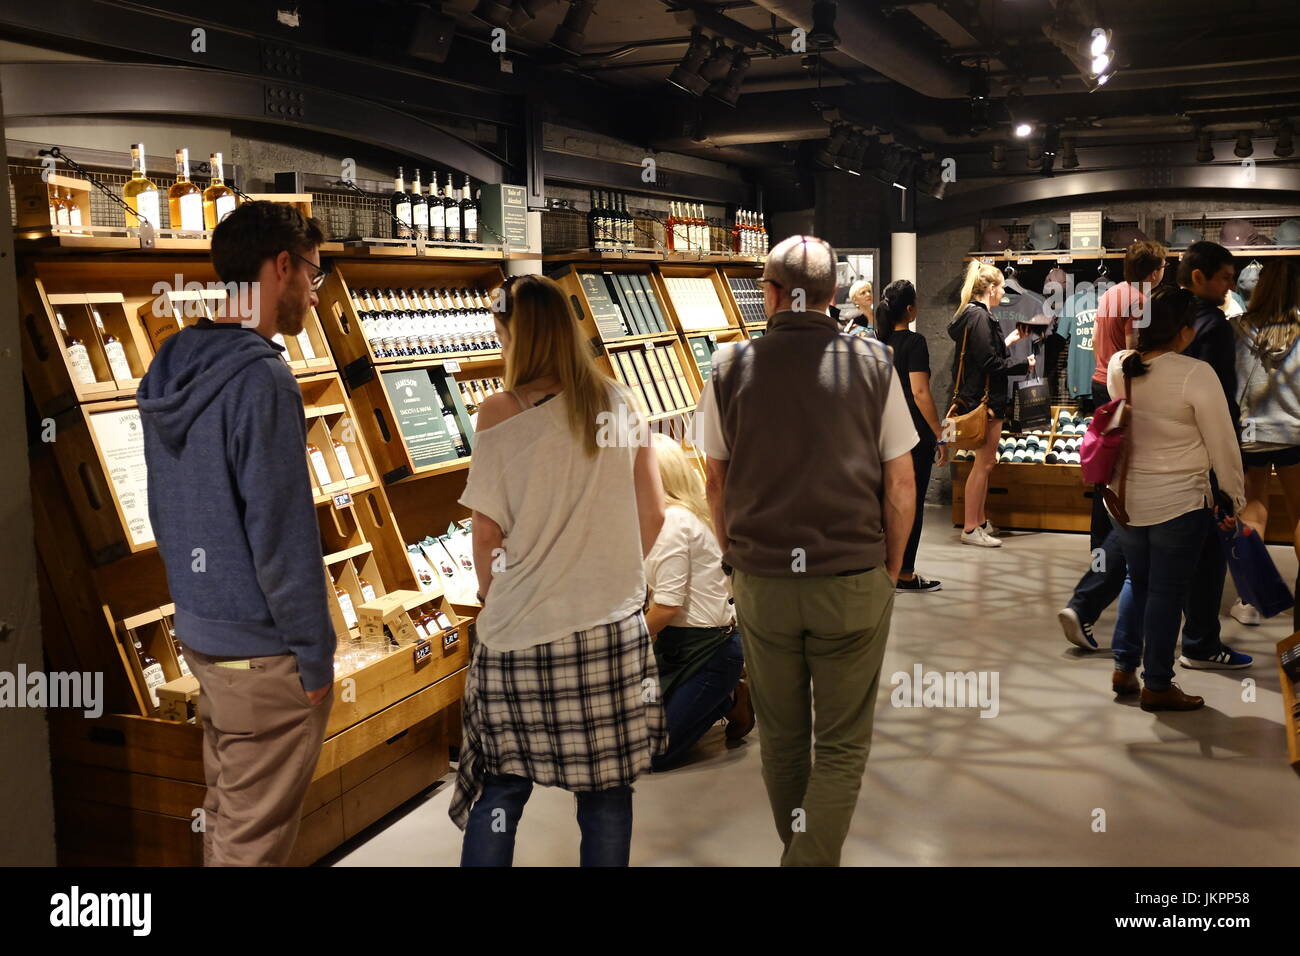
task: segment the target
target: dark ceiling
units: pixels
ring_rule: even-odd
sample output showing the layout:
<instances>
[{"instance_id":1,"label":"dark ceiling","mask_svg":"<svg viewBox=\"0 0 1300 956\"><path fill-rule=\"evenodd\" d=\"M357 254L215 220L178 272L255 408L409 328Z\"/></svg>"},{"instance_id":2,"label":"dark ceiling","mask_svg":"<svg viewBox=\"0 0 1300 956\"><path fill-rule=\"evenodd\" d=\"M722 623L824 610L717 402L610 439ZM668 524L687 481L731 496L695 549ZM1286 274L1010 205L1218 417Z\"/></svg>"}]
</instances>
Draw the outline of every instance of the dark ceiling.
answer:
<instances>
[{"instance_id":1,"label":"dark ceiling","mask_svg":"<svg viewBox=\"0 0 1300 956\"><path fill-rule=\"evenodd\" d=\"M546 43L569 5L555 0L541 6L533 22L512 33L511 40L556 72L582 72L596 83L643 97L643 120L656 145L707 155L720 148L827 138L834 118L895 135L899 141L948 151L1010 140L1014 120L1054 125L1083 144L1189 141L1198 127L1223 140L1244 129L1269 137L1269 123L1300 115L1300 4L1293 0L1157 0L1137 3L1114 0L975 0L899 3L840 0L837 12L838 47L810 57L790 51L792 24L811 25L812 0L600 0L588 27L583 55L577 58ZM703 11L706 34L717 16L785 48L779 55L751 47L752 65L735 109L677 92L665 79L686 50L691 27ZM1118 71L1107 85L1090 93L1075 64L1044 32L1044 25L1075 9L1113 31ZM970 75L977 71L987 74L990 103L987 130L972 122ZM476 0L443 4L467 32L486 34L487 26L473 16Z\"/></svg>"}]
</instances>

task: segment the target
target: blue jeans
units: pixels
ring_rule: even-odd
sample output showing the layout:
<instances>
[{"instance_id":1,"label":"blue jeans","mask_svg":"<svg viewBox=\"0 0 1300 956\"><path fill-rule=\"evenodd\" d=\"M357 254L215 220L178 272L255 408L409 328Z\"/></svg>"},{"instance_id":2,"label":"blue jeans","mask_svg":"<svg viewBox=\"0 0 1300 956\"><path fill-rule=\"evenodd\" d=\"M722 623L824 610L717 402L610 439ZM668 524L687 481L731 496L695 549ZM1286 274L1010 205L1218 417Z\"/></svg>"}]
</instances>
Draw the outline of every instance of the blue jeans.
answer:
<instances>
[{"instance_id":1,"label":"blue jeans","mask_svg":"<svg viewBox=\"0 0 1300 956\"><path fill-rule=\"evenodd\" d=\"M1082 622L1089 624L1095 623L1107 607L1119 596L1127 581L1127 567L1118 532L1113 527L1099 545L1094 543L1093 548L1101 547L1105 570L1092 570L1092 557L1089 558L1089 569L1078 582L1068 606L1076 612Z\"/></svg>"},{"instance_id":2,"label":"blue jeans","mask_svg":"<svg viewBox=\"0 0 1300 956\"><path fill-rule=\"evenodd\" d=\"M483 792L471 810L464 834L461 867L485 866L507 867L512 865L517 826L533 786L532 781L517 775L488 775ZM628 866L632 828L632 787L622 786L601 791L576 791L577 817L581 833L580 866Z\"/></svg>"},{"instance_id":3,"label":"blue jeans","mask_svg":"<svg viewBox=\"0 0 1300 956\"><path fill-rule=\"evenodd\" d=\"M726 643L722 644L702 668L674 689L664 702L669 738L668 751L652 759L652 770L657 771L668 769L680 761L695 744L734 704L733 693L739 680L744 662L740 633L738 628Z\"/></svg>"},{"instance_id":4,"label":"blue jeans","mask_svg":"<svg viewBox=\"0 0 1300 956\"><path fill-rule=\"evenodd\" d=\"M1227 570L1226 558L1215 528L1213 513L1207 509L1197 512L1206 530L1199 552L1193 560L1194 568L1185 606L1185 620L1182 639L1182 651L1188 658L1209 659L1222 651L1220 623L1220 609Z\"/></svg>"},{"instance_id":5,"label":"blue jeans","mask_svg":"<svg viewBox=\"0 0 1300 956\"><path fill-rule=\"evenodd\" d=\"M1168 690L1174 674L1173 665L1183 610L1186 606L1211 524L1204 509L1198 509L1157 525L1119 529L1119 534L1132 582L1131 622L1141 623L1141 635L1135 640L1131 633L1125 634L1118 653L1134 656L1134 644L1140 642L1144 669L1142 678L1146 686L1153 691Z\"/></svg>"}]
</instances>

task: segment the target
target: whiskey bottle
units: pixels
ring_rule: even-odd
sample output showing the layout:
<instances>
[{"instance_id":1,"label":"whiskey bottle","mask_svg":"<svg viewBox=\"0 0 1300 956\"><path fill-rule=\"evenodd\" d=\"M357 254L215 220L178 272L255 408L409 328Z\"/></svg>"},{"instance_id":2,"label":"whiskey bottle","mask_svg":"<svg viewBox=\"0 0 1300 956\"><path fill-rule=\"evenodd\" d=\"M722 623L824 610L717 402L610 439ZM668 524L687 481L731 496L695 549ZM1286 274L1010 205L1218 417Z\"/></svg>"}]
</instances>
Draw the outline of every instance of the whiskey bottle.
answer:
<instances>
[{"instance_id":1,"label":"whiskey bottle","mask_svg":"<svg viewBox=\"0 0 1300 956\"><path fill-rule=\"evenodd\" d=\"M589 244L592 249L599 249L598 219L597 191L592 189L589 194L590 202L590 209L587 216L587 223L589 240Z\"/></svg>"},{"instance_id":2,"label":"whiskey bottle","mask_svg":"<svg viewBox=\"0 0 1300 956\"><path fill-rule=\"evenodd\" d=\"M464 241L462 230L461 207L455 195L455 188L452 174L448 172L446 190L444 196L445 224L447 242L458 243Z\"/></svg>"},{"instance_id":3,"label":"whiskey bottle","mask_svg":"<svg viewBox=\"0 0 1300 956\"><path fill-rule=\"evenodd\" d=\"M160 194L157 186L145 176L145 148L143 143L136 143L131 146L132 161L132 177L123 187L123 198L129 208L139 215L126 215L126 224L129 235L137 236L142 221L148 222L155 230L161 227L160 212Z\"/></svg>"},{"instance_id":4,"label":"whiskey bottle","mask_svg":"<svg viewBox=\"0 0 1300 956\"><path fill-rule=\"evenodd\" d=\"M405 190L403 170L400 166L394 181L394 191L390 197L390 212L397 221L393 223L394 238L403 239L411 238L413 229L412 210L410 196Z\"/></svg>"},{"instance_id":5,"label":"whiskey bottle","mask_svg":"<svg viewBox=\"0 0 1300 956\"><path fill-rule=\"evenodd\" d=\"M344 619L346 627L350 630L358 626L358 618L352 600L351 595L336 582L333 582L336 599Z\"/></svg>"},{"instance_id":6,"label":"whiskey bottle","mask_svg":"<svg viewBox=\"0 0 1300 956\"><path fill-rule=\"evenodd\" d=\"M161 664L144 649L138 637L134 643L135 650L139 659L146 687L154 708L159 707L159 699L157 693L158 687L165 683L165 676Z\"/></svg>"},{"instance_id":7,"label":"whiskey bottle","mask_svg":"<svg viewBox=\"0 0 1300 956\"><path fill-rule=\"evenodd\" d=\"M356 474L355 470L351 462L349 453L345 444L336 437L332 437L332 444L334 453L344 478L348 480L355 478Z\"/></svg>"},{"instance_id":8,"label":"whiskey bottle","mask_svg":"<svg viewBox=\"0 0 1300 956\"><path fill-rule=\"evenodd\" d=\"M363 604L376 600L377 595L373 586L369 584L365 578L358 575L358 583L363 599Z\"/></svg>"},{"instance_id":9,"label":"whiskey bottle","mask_svg":"<svg viewBox=\"0 0 1300 956\"><path fill-rule=\"evenodd\" d=\"M440 188L437 183L437 171L431 171L431 177L428 189L427 203L429 226L429 240L435 242L443 242L447 240L445 207Z\"/></svg>"},{"instance_id":10,"label":"whiskey bottle","mask_svg":"<svg viewBox=\"0 0 1300 956\"><path fill-rule=\"evenodd\" d=\"M186 233L196 233L204 230L202 191L189 178L188 148L178 148L175 153L176 167L176 181L168 190L168 200L171 228Z\"/></svg>"},{"instance_id":11,"label":"whiskey bottle","mask_svg":"<svg viewBox=\"0 0 1300 956\"><path fill-rule=\"evenodd\" d=\"M331 475L324 457L319 447L310 441L307 445L307 453L312 465L319 487L323 489L334 481Z\"/></svg>"},{"instance_id":12,"label":"whiskey bottle","mask_svg":"<svg viewBox=\"0 0 1300 956\"><path fill-rule=\"evenodd\" d=\"M191 671L184 657L183 648L175 632L174 619L168 617L164 617L164 621L168 630L170 640L174 649L178 666L182 676L192 676Z\"/></svg>"},{"instance_id":13,"label":"whiskey bottle","mask_svg":"<svg viewBox=\"0 0 1300 956\"><path fill-rule=\"evenodd\" d=\"M480 242L478 221L479 205L478 200L473 196L470 176L466 175L461 201L461 213L463 242L477 244Z\"/></svg>"},{"instance_id":14,"label":"whiskey bottle","mask_svg":"<svg viewBox=\"0 0 1300 956\"><path fill-rule=\"evenodd\" d=\"M97 309L92 308L93 317L103 343L106 356L114 379L120 382L132 381L135 377L132 371L123 346L120 341L106 331L101 315Z\"/></svg>"},{"instance_id":15,"label":"whiskey bottle","mask_svg":"<svg viewBox=\"0 0 1300 956\"><path fill-rule=\"evenodd\" d=\"M468 449L465 445L456 416L449 403L444 402L442 409L443 420L449 436L455 446L458 457L464 458L469 455Z\"/></svg>"},{"instance_id":16,"label":"whiskey bottle","mask_svg":"<svg viewBox=\"0 0 1300 956\"><path fill-rule=\"evenodd\" d=\"M428 212L427 201L424 195L419 169L415 169L410 198L414 236L422 238L428 238Z\"/></svg>"},{"instance_id":17,"label":"whiskey bottle","mask_svg":"<svg viewBox=\"0 0 1300 956\"><path fill-rule=\"evenodd\" d=\"M210 153L210 164L212 177L209 185L202 193L205 229L212 230L237 207L237 197L233 190L224 183L223 155L219 153Z\"/></svg>"},{"instance_id":18,"label":"whiskey bottle","mask_svg":"<svg viewBox=\"0 0 1300 956\"><path fill-rule=\"evenodd\" d=\"M620 199L620 206L623 218L624 226L624 247L629 250L635 248L636 244L636 233L635 220L627 204L627 196L623 195Z\"/></svg>"},{"instance_id":19,"label":"whiskey bottle","mask_svg":"<svg viewBox=\"0 0 1300 956\"><path fill-rule=\"evenodd\" d=\"M63 316L60 311L56 311L56 318L58 326L64 338L69 363L73 378L77 383L85 385L95 384L97 380L86 346L78 339L70 336Z\"/></svg>"},{"instance_id":20,"label":"whiskey bottle","mask_svg":"<svg viewBox=\"0 0 1300 956\"><path fill-rule=\"evenodd\" d=\"M81 234L80 228L83 224L82 213L80 205L75 200L71 190L67 190L64 195L63 200L68 218L68 224L71 228L71 231L77 234Z\"/></svg>"}]
</instances>

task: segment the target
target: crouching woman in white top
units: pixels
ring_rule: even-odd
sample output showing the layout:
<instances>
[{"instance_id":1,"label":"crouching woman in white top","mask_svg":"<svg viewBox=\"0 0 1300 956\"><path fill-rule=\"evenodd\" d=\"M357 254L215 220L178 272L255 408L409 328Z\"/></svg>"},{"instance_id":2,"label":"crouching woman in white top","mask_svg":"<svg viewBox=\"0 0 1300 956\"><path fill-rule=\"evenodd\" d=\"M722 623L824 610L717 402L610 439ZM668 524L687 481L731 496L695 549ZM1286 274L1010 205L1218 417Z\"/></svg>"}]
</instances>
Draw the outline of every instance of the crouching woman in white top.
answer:
<instances>
[{"instance_id":1,"label":"crouching woman in white top","mask_svg":"<svg viewBox=\"0 0 1300 956\"><path fill-rule=\"evenodd\" d=\"M727 720L726 739L739 741L753 729L755 718L747 687L741 677L744 661L739 631L701 476L692 465L680 445L664 434L655 434L654 445L665 496L665 522L645 563L647 582L652 592L646 621L654 640L654 649L668 722L669 750L654 759L653 770L660 771L679 764L699 739L720 719Z\"/></svg>"},{"instance_id":2,"label":"crouching woman in white top","mask_svg":"<svg viewBox=\"0 0 1300 956\"><path fill-rule=\"evenodd\" d=\"M495 318L504 349L508 390L481 404L471 467L460 503L473 511L473 548L483 606L463 698L463 743L450 816L465 832L461 865L509 866L513 861L516 828L534 783L574 791L581 834L581 865L627 866L632 828L632 783L666 744L664 710L656 693L657 671L643 612L645 581L642 563L664 522L663 491L648 434L625 391L596 368L558 285L543 276L523 276L509 283L505 313Z\"/></svg>"},{"instance_id":3,"label":"crouching woman in white top","mask_svg":"<svg viewBox=\"0 0 1300 956\"><path fill-rule=\"evenodd\" d=\"M1115 352L1107 369L1110 396L1128 398L1131 411L1125 476L1115 478L1123 490L1128 527L1116 525L1133 586L1133 614L1141 626L1121 640L1121 629L1116 630L1114 688L1119 695L1138 693L1137 665L1143 665L1140 705L1144 710L1191 710L1203 706L1203 698L1186 694L1172 681L1175 647L1181 628L1183 610L1205 536L1215 532L1207 510L1214 506L1209 473L1213 469L1220 489L1238 512L1244 505L1244 477L1234 429L1216 373L1208 363L1179 354L1192 342L1195 296L1191 291L1162 286L1150 297L1147 326L1138 328L1138 349Z\"/></svg>"}]
</instances>

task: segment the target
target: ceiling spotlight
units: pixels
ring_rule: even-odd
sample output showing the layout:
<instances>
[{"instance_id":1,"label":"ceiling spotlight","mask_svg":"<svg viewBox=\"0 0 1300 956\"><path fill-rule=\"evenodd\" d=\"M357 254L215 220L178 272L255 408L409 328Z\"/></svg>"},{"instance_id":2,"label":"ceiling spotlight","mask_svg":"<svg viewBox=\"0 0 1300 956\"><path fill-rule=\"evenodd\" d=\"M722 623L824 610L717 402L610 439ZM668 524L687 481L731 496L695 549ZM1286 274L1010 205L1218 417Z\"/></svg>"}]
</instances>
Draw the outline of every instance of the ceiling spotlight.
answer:
<instances>
[{"instance_id":1,"label":"ceiling spotlight","mask_svg":"<svg viewBox=\"0 0 1300 956\"><path fill-rule=\"evenodd\" d=\"M1016 136L1020 138L1024 138L1029 136L1033 132L1033 128L1031 124L1024 122L1016 124L1014 131Z\"/></svg>"},{"instance_id":2,"label":"ceiling spotlight","mask_svg":"<svg viewBox=\"0 0 1300 956\"><path fill-rule=\"evenodd\" d=\"M837 3L832 0L817 0L813 4L813 25L807 36L815 49L825 49L832 48L838 45L840 40L835 30Z\"/></svg>"},{"instance_id":3,"label":"ceiling spotlight","mask_svg":"<svg viewBox=\"0 0 1300 956\"><path fill-rule=\"evenodd\" d=\"M1282 121L1277 128L1274 155L1281 158L1289 157L1294 153L1293 138L1293 128L1290 121Z\"/></svg>"},{"instance_id":4,"label":"ceiling spotlight","mask_svg":"<svg viewBox=\"0 0 1300 956\"><path fill-rule=\"evenodd\" d=\"M1105 73L1112 60L1112 55L1106 51L1093 57L1091 65L1091 69L1094 76L1099 76Z\"/></svg>"},{"instance_id":5,"label":"ceiling spotlight","mask_svg":"<svg viewBox=\"0 0 1300 956\"><path fill-rule=\"evenodd\" d=\"M689 46L681 62L669 75L668 82L682 90L695 96L701 96L708 88L710 82L700 75L701 70L713 49L711 41L698 31L693 31Z\"/></svg>"},{"instance_id":6,"label":"ceiling spotlight","mask_svg":"<svg viewBox=\"0 0 1300 956\"><path fill-rule=\"evenodd\" d=\"M1212 134L1210 130L1201 129L1197 133L1197 149L1196 158L1197 162L1204 163L1208 163L1213 162L1215 157L1213 147Z\"/></svg>"},{"instance_id":7,"label":"ceiling spotlight","mask_svg":"<svg viewBox=\"0 0 1300 956\"><path fill-rule=\"evenodd\" d=\"M1005 169L1006 163L1006 146L1000 142L993 145L991 152L991 165L992 169L997 170Z\"/></svg>"},{"instance_id":8,"label":"ceiling spotlight","mask_svg":"<svg viewBox=\"0 0 1300 956\"><path fill-rule=\"evenodd\" d=\"M505 27L513 14L512 4L506 0L480 0L473 12L474 16L494 26Z\"/></svg>"},{"instance_id":9,"label":"ceiling spotlight","mask_svg":"<svg viewBox=\"0 0 1300 956\"><path fill-rule=\"evenodd\" d=\"M1105 85L1111 78L1114 74L1114 70L1108 73L1104 73L1096 78L1096 88Z\"/></svg>"},{"instance_id":10,"label":"ceiling spotlight","mask_svg":"<svg viewBox=\"0 0 1300 956\"><path fill-rule=\"evenodd\" d=\"M1073 169L1078 168L1079 164L1076 148L1076 141L1074 137L1063 137L1060 153L1061 166L1065 169Z\"/></svg>"},{"instance_id":11,"label":"ceiling spotlight","mask_svg":"<svg viewBox=\"0 0 1300 956\"><path fill-rule=\"evenodd\" d=\"M1236 156L1240 158L1250 157L1253 153L1253 146L1251 134L1248 130L1240 130L1237 136L1236 144L1233 151Z\"/></svg>"},{"instance_id":12,"label":"ceiling spotlight","mask_svg":"<svg viewBox=\"0 0 1300 956\"><path fill-rule=\"evenodd\" d=\"M700 69L699 74L703 79L712 84L724 78L729 72L733 64L738 48L731 48L722 38L716 37L713 43L711 54Z\"/></svg>"},{"instance_id":13,"label":"ceiling spotlight","mask_svg":"<svg viewBox=\"0 0 1300 956\"><path fill-rule=\"evenodd\" d=\"M1096 57L1104 53L1109 49L1112 36L1111 30L1103 28L1095 28L1092 32L1090 39L1088 52L1091 56Z\"/></svg>"},{"instance_id":14,"label":"ceiling spotlight","mask_svg":"<svg viewBox=\"0 0 1300 956\"><path fill-rule=\"evenodd\" d=\"M585 42L585 29L598 0L571 0L569 9L550 42L559 48L576 55L582 53Z\"/></svg>"},{"instance_id":15,"label":"ceiling spotlight","mask_svg":"<svg viewBox=\"0 0 1300 956\"><path fill-rule=\"evenodd\" d=\"M741 48L735 48L730 69L724 78L713 82L708 89L708 93L726 105L734 107L739 99L744 78L751 65L751 59Z\"/></svg>"},{"instance_id":16,"label":"ceiling spotlight","mask_svg":"<svg viewBox=\"0 0 1300 956\"><path fill-rule=\"evenodd\" d=\"M833 128L831 136L825 145L819 151L816 158L820 164L831 167L838 167L843 159L852 130L848 125L839 125Z\"/></svg>"}]
</instances>

